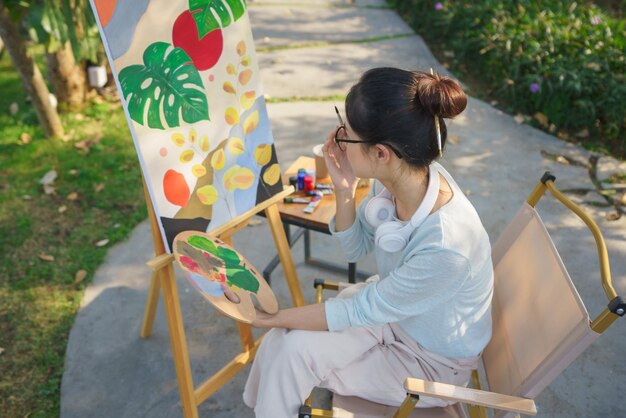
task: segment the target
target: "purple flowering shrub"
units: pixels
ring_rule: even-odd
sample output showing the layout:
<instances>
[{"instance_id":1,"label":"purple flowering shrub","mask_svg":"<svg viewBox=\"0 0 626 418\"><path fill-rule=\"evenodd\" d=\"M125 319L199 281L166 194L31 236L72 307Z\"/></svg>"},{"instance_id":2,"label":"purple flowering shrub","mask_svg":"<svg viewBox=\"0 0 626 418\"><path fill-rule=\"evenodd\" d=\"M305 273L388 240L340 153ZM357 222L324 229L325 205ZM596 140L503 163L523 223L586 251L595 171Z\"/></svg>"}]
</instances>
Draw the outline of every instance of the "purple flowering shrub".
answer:
<instances>
[{"instance_id":1,"label":"purple flowering shrub","mask_svg":"<svg viewBox=\"0 0 626 418\"><path fill-rule=\"evenodd\" d=\"M571 134L587 128L593 139L620 155L626 156L626 21L611 16L593 4L582 4L564 0L519 0L512 2L492 0L456 1L388 0L429 43L454 52L454 58L449 61L453 69L461 65L475 75L481 77L485 86L491 86L486 95L500 99L511 112L531 115L537 112L543 113L558 131L562 130Z\"/></svg>"}]
</instances>

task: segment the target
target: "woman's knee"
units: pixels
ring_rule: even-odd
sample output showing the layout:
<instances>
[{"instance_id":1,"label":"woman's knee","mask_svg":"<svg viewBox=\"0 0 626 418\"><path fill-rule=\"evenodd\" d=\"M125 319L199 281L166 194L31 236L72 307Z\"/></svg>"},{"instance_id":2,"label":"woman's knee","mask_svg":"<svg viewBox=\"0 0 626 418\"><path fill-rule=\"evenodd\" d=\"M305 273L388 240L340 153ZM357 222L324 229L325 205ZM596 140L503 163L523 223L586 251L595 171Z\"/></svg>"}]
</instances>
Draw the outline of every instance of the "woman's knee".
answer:
<instances>
[{"instance_id":1,"label":"woman's knee","mask_svg":"<svg viewBox=\"0 0 626 418\"><path fill-rule=\"evenodd\" d=\"M280 349L280 352L284 359L288 359L307 362L311 361L320 350L319 332L314 331L296 330L289 330L284 335Z\"/></svg>"}]
</instances>

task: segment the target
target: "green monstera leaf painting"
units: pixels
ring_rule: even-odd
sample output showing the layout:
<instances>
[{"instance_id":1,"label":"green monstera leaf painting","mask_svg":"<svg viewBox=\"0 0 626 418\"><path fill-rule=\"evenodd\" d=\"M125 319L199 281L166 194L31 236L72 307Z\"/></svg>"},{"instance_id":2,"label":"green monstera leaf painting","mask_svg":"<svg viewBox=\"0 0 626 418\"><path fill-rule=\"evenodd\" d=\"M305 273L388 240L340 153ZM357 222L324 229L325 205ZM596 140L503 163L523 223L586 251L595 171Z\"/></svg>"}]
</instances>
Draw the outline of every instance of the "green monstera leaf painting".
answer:
<instances>
[{"instance_id":1,"label":"green monstera leaf painting","mask_svg":"<svg viewBox=\"0 0 626 418\"><path fill-rule=\"evenodd\" d=\"M204 36L215 29L224 28L230 25L233 20L236 21L245 13L245 5L244 0L189 0L189 10L193 12L193 17L197 24L198 30L200 37ZM219 18L218 22L215 16ZM231 11L233 18L231 19Z\"/></svg>"},{"instance_id":2,"label":"green monstera leaf painting","mask_svg":"<svg viewBox=\"0 0 626 418\"><path fill-rule=\"evenodd\" d=\"M155 42L146 48L143 57L144 65L133 65L123 68L119 74L119 80L132 120L142 125L157 129L165 129L166 124L169 128L181 126L181 119L187 123L194 123L203 120L209 120L209 112L207 99L202 81L198 71L191 62L190 58L182 49L173 47L169 44L164 42Z\"/></svg>"}]
</instances>

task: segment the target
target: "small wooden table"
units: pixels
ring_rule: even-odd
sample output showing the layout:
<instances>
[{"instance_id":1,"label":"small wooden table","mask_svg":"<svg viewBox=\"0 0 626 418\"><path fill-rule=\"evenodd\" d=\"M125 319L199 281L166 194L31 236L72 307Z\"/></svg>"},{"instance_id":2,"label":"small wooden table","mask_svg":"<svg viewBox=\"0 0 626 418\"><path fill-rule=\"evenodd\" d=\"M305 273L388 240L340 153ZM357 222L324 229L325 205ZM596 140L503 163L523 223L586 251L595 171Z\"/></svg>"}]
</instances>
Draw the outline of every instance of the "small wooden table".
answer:
<instances>
[{"instance_id":1,"label":"small wooden table","mask_svg":"<svg viewBox=\"0 0 626 418\"><path fill-rule=\"evenodd\" d=\"M311 215L302 211L307 204L299 204L279 202L278 207L290 247L301 237L304 236L305 263L329 270L346 273L345 266L313 258L310 246L310 231L315 231L330 234L329 223L335 212L335 199L334 194L324 196ZM283 175L283 184L289 184L289 177L297 175L298 168L315 169L315 162L313 158L301 156L291 165ZM364 279L372 275L365 272L357 271L356 263L348 263L348 278L350 283L355 283L357 278ZM264 278L269 283L271 273L279 262L277 255L270 262L263 271ZM356 192L356 204L358 205L369 191L369 187L359 187ZM290 225L301 228L291 236ZM304 192L296 192L290 197L305 197ZM329 178L318 181L318 183L331 184L331 180Z\"/></svg>"}]
</instances>

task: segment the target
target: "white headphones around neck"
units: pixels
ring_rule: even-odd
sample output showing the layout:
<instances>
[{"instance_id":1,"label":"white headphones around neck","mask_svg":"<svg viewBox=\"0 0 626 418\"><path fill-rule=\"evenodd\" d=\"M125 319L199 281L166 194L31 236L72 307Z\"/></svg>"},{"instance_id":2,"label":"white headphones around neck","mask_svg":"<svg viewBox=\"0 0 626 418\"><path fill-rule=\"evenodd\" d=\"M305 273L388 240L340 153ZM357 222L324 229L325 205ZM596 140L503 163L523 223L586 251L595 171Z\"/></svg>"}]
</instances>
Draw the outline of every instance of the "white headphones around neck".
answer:
<instances>
[{"instance_id":1,"label":"white headphones around neck","mask_svg":"<svg viewBox=\"0 0 626 418\"><path fill-rule=\"evenodd\" d=\"M438 198L440 183L439 173L434 163L429 166L429 181L426 193L422 202L408 223L404 224L400 221L394 220L395 208L391 193L385 188L376 196L371 199L366 205L364 212L365 217L368 223L376 228L375 237L375 244L387 252L396 252L402 250L408 243L411 233L421 225L432 210Z\"/></svg>"}]
</instances>

